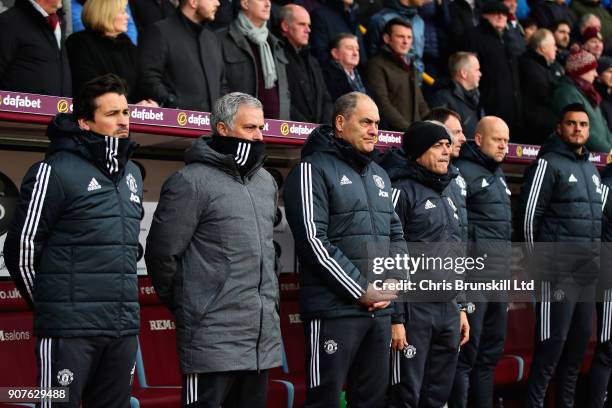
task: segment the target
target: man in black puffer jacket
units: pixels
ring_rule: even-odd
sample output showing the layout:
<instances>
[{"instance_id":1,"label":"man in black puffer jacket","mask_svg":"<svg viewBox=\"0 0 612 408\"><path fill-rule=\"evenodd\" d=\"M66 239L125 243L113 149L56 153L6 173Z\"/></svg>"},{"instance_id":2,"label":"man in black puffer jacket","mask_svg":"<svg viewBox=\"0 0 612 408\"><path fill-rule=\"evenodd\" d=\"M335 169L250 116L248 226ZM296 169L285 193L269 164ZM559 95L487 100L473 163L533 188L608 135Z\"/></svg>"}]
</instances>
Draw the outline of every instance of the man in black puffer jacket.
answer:
<instances>
[{"instance_id":1,"label":"man in black puffer jacket","mask_svg":"<svg viewBox=\"0 0 612 408\"><path fill-rule=\"evenodd\" d=\"M69 387L71 407L87 406L92 407L129 407L132 374L135 364L139 326L139 311L136 268L142 196L142 181L139 168L128 159L136 145L129 140L129 116L125 82L113 75L104 75L85 84L79 96L74 101L74 115L59 114L48 127L47 134L51 141L45 159L30 168L23 180L20 199L4 248L6 265L21 294L34 309L34 333L37 337L38 387Z\"/></svg>"},{"instance_id":2,"label":"man in black puffer jacket","mask_svg":"<svg viewBox=\"0 0 612 408\"><path fill-rule=\"evenodd\" d=\"M607 398L608 383L612 373L612 201L609 196L610 188L612 188L612 164L608 164L601 173L602 181L603 209L602 228L601 267L597 287L597 302L596 306L597 316L597 344L589 375L589 397L588 408L603 408Z\"/></svg>"},{"instance_id":3,"label":"man in black puffer jacket","mask_svg":"<svg viewBox=\"0 0 612 408\"><path fill-rule=\"evenodd\" d=\"M340 97L335 104L334 127L322 126L313 131L303 147L301 163L290 174L285 184L284 197L287 219L295 239L300 265L300 313L305 326L307 343L306 407L331 407L337 405L346 380L347 404L371 408L384 408L389 371L389 346L391 339L391 293L375 290L375 283L388 277L399 278L407 276L396 269L378 274L375 268L381 266L376 260L405 255L406 249L400 221L395 213L391 199L391 182L383 169L372 161L372 152L377 139L379 118L378 109L372 100L364 94L353 92Z\"/></svg>"},{"instance_id":4,"label":"man in black puffer jacket","mask_svg":"<svg viewBox=\"0 0 612 408\"><path fill-rule=\"evenodd\" d=\"M521 227L526 243L526 253L538 290L536 345L529 377L526 407L542 407L548 383L557 370L557 402L559 406L573 407L575 387L591 333L591 326L594 307L594 283L599 271L599 246L601 235L602 203L602 189L597 169L589 160L590 154L584 146L589 137L589 118L582 104L570 104L564 108L561 119L556 131L541 148L537 160L526 170L520 202Z\"/></svg>"},{"instance_id":5,"label":"man in black puffer jacket","mask_svg":"<svg viewBox=\"0 0 612 408\"><path fill-rule=\"evenodd\" d=\"M395 302L396 312L393 317L392 338L392 376L388 407L442 407L448 399L453 383L458 347L469 339L469 328L465 312L457 303L457 297L461 293L453 286L461 277L454 267L440 267L422 267L411 275L411 283L416 284L416 291L408 294L407 302ZM403 225L404 236L407 242L418 243L409 245L413 258L422 254L423 259L447 259L456 260L464 255L458 209L451 196L451 184L457 173L449 169L451 149L451 136L443 125L436 122L414 122L403 136L404 157L397 150L388 152L381 163L393 181L393 195L396 211ZM451 287L441 289L430 285L449 283Z\"/></svg>"},{"instance_id":6,"label":"man in black puffer jacket","mask_svg":"<svg viewBox=\"0 0 612 408\"><path fill-rule=\"evenodd\" d=\"M494 280L510 279L511 215L510 192L501 166L506 154L509 137L509 130L503 119L489 116L480 120L476 128L475 140L463 145L459 159L455 163L465 179L467 192L466 202L467 206L469 246L469 255L474 258L487 256L486 267L482 272L472 271L466 275L466 281L484 283ZM450 407L468 407L468 389L473 397L474 405L480 407L490 407L493 402L494 369L503 351L506 331L507 305L504 298L490 297L496 293L489 293L480 299L475 297L482 293L468 292L466 295L467 301L477 302L472 313L468 314L470 329L470 341L461 348Z\"/></svg>"}]
</instances>

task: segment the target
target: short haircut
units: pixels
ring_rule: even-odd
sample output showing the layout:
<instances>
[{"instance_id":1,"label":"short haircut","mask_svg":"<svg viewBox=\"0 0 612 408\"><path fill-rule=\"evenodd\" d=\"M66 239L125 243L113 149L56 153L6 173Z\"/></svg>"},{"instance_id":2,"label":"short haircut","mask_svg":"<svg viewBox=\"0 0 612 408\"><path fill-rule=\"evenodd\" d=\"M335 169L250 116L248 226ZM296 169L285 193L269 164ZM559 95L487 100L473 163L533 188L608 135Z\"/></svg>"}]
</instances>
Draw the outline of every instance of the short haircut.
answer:
<instances>
[{"instance_id":1,"label":"short haircut","mask_svg":"<svg viewBox=\"0 0 612 408\"><path fill-rule=\"evenodd\" d=\"M106 74L95 78L85 83L81 88L73 100L73 116L77 119L93 120L97 109L96 98L107 93L114 93L128 97L127 84L123 79L113 74Z\"/></svg>"},{"instance_id":2,"label":"short haircut","mask_svg":"<svg viewBox=\"0 0 612 408\"><path fill-rule=\"evenodd\" d=\"M126 8L127 4L127 0L89 0L85 2L82 11L81 16L84 26L94 31L104 34L105 32L114 31L114 22L115 18L120 12Z\"/></svg>"},{"instance_id":3,"label":"short haircut","mask_svg":"<svg viewBox=\"0 0 612 408\"><path fill-rule=\"evenodd\" d=\"M567 20L563 19L559 19L561 20L557 20L550 26L550 30L553 32L554 32L558 29L560 25L567 25L571 33L572 27L572 23Z\"/></svg>"},{"instance_id":4,"label":"short haircut","mask_svg":"<svg viewBox=\"0 0 612 408\"><path fill-rule=\"evenodd\" d=\"M532 51L536 51L537 49L541 47L542 43L550 36L554 39L553 33L550 30L543 28L536 30L532 36L529 41L529 47Z\"/></svg>"},{"instance_id":5,"label":"short haircut","mask_svg":"<svg viewBox=\"0 0 612 408\"><path fill-rule=\"evenodd\" d=\"M337 116L341 115L345 118L349 118L351 116L355 109L359 98L364 97L370 99L370 97L363 93L354 91L343 95L338 98L337 99L334 104L334 111L333 118L334 122Z\"/></svg>"},{"instance_id":6,"label":"short haircut","mask_svg":"<svg viewBox=\"0 0 612 408\"><path fill-rule=\"evenodd\" d=\"M600 20L601 23L601 19L596 15L591 13L586 13L580 18L578 27L583 28L588 21L592 18L594 17Z\"/></svg>"},{"instance_id":7,"label":"short haircut","mask_svg":"<svg viewBox=\"0 0 612 408\"><path fill-rule=\"evenodd\" d=\"M403 18L399 17L397 17L388 21L385 25L383 31L384 34L391 35L393 27L397 25L402 26L408 28L412 31L412 27L411 23L407 20Z\"/></svg>"},{"instance_id":8,"label":"short haircut","mask_svg":"<svg viewBox=\"0 0 612 408\"><path fill-rule=\"evenodd\" d=\"M278 19L278 22L287 21L287 23L291 23L293 19L295 4L290 3L280 8Z\"/></svg>"},{"instance_id":9,"label":"short haircut","mask_svg":"<svg viewBox=\"0 0 612 408\"><path fill-rule=\"evenodd\" d=\"M211 126L214 134L218 123L223 122L228 128L233 129L235 117L238 111L239 107L245 105L249 107L261 109L263 110L263 105L258 99L248 94L240 92L233 92L220 97L215 103L211 115Z\"/></svg>"},{"instance_id":10,"label":"short haircut","mask_svg":"<svg viewBox=\"0 0 612 408\"><path fill-rule=\"evenodd\" d=\"M352 39L357 41L358 39L356 35L349 33L344 32L346 33L341 33L336 36L332 38L329 44L329 49L337 49L339 46L341 41L347 39Z\"/></svg>"},{"instance_id":11,"label":"short haircut","mask_svg":"<svg viewBox=\"0 0 612 408\"><path fill-rule=\"evenodd\" d=\"M537 21L534 18L528 17L525 18L519 21L519 24L524 28L535 26L537 27L538 25Z\"/></svg>"},{"instance_id":12,"label":"short haircut","mask_svg":"<svg viewBox=\"0 0 612 408\"><path fill-rule=\"evenodd\" d=\"M561 114L559 118L559 122L562 122L565 116L568 112L582 112L588 115L588 113L584 105L580 103L572 103L563 107Z\"/></svg>"},{"instance_id":13,"label":"short haircut","mask_svg":"<svg viewBox=\"0 0 612 408\"><path fill-rule=\"evenodd\" d=\"M460 114L450 109L443 107L436 107L431 109L429 113L424 117L424 120L429 121L435 121L444 124L451 115L461 122L461 118Z\"/></svg>"},{"instance_id":14,"label":"short haircut","mask_svg":"<svg viewBox=\"0 0 612 408\"><path fill-rule=\"evenodd\" d=\"M449 73L453 78L458 74L460 70L467 68L471 62L470 58L472 57L477 58L476 54L471 52L459 52L452 54L449 58L448 65Z\"/></svg>"}]
</instances>

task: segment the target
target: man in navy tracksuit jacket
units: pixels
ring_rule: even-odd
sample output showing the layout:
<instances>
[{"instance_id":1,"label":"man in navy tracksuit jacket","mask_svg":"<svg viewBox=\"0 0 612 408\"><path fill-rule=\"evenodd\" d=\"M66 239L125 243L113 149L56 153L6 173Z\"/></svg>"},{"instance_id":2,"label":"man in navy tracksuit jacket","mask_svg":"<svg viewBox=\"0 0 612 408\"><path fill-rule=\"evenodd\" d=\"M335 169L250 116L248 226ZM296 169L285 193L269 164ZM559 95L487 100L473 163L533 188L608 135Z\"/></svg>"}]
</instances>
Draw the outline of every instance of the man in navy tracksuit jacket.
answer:
<instances>
[{"instance_id":1,"label":"man in navy tracksuit jacket","mask_svg":"<svg viewBox=\"0 0 612 408\"><path fill-rule=\"evenodd\" d=\"M465 179L467 194L466 204L468 217L469 255L474 258L487 255L486 267L483 272L471 271L465 276L468 282L488 282L495 280L510 278L510 257L512 227L511 220L511 193L507 185L505 176L501 166L506 155L509 138L509 128L502 119L490 116L480 120L475 130L475 140L465 144L461 150L460 157L455 163ZM507 317L507 302L502 293L477 293L467 292L466 300L476 302L473 312L468 315L470 327L470 340L461 348L452 396L449 407L468 407L468 390L476 407L492 407L493 403L494 369L504 349Z\"/></svg>"},{"instance_id":2,"label":"man in navy tracksuit jacket","mask_svg":"<svg viewBox=\"0 0 612 408\"><path fill-rule=\"evenodd\" d=\"M451 138L447 129L439 122L414 122L403 136L404 157L396 150L388 152L381 162L392 178L394 189L393 195L396 211L403 225L404 236L407 242L425 244L419 246L410 244L411 257L419 256L422 251L428 258L457 259L464 256L458 207L452 199L451 186L456 173L449 170L451 147ZM393 317L392 346L392 375L388 407L442 407L448 399L452 387L459 346L467 341L469 333L466 314L457 303L458 290L452 288L441 290L424 290L420 292L408 293L407 302L395 302L396 312ZM410 278L421 290L421 282L428 283L454 282L462 278L454 268L435 268L427 270L417 270Z\"/></svg>"},{"instance_id":3,"label":"man in navy tracksuit jacket","mask_svg":"<svg viewBox=\"0 0 612 408\"><path fill-rule=\"evenodd\" d=\"M300 310L306 333L306 407L330 408L339 404L342 388L345 383L348 406L384 408L389 371L389 346L391 339L392 294L379 292L373 287L376 280L405 277L399 269L388 270L388 274L372 274L374 258L384 258L407 254L401 224L394 210L391 198L391 183L385 171L372 160L372 152L377 139L379 118L378 109L372 100L364 94L353 92L338 98L335 104L334 127L322 126L313 131L303 147L301 163L290 173L283 190L287 219L295 239L300 265Z\"/></svg>"},{"instance_id":4,"label":"man in navy tracksuit jacket","mask_svg":"<svg viewBox=\"0 0 612 408\"><path fill-rule=\"evenodd\" d=\"M88 82L74 101L74 115L59 114L49 126L47 134L51 141L45 159L33 165L23 179L20 198L4 247L6 265L21 294L34 309L34 333L37 338L38 387L69 387L70 402L52 405L79 408L82 401L85 407L128 407L130 402L131 382L135 365L139 319L137 264L139 228L142 209L142 181L139 168L128 159L135 146L129 139L129 115L125 82L113 75L106 75ZM40 406L52 406L46 399Z\"/></svg>"},{"instance_id":5,"label":"man in navy tracksuit jacket","mask_svg":"<svg viewBox=\"0 0 612 408\"><path fill-rule=\"evenodd\" d=\"M603 408L607 398L608 383L612 373L612 251L612 201L609 196L609 192L612 185L612 164L608 164L601 173L602 179L603 206L601 260L601 267L598 281L596 298L597 324L597 344L589 375L588 408Z\"/></svg>"},{"instance_id":6,"label":"man in navy tracksuit jacket","mask_svg":"<svg viewBox=\"0 0 612 408\"><path fill-rule=\"evenodd\" d=\"M573 407L576 383L591 334L595 291L594 284L599 272L599 261L603 191L597 169L589 160L589 153L584 146L589 136L589 118L583 105L572 104L565 107L555 134L551 135L541 149L535 162L528 168L524 179L520 202L521 227L526 243L526 257L537 286L536 327L536 345L529 377L526 407L543 407L546 391L552 376L556 372L556 399L558 407Z\"/></svg>"}]
</instances>

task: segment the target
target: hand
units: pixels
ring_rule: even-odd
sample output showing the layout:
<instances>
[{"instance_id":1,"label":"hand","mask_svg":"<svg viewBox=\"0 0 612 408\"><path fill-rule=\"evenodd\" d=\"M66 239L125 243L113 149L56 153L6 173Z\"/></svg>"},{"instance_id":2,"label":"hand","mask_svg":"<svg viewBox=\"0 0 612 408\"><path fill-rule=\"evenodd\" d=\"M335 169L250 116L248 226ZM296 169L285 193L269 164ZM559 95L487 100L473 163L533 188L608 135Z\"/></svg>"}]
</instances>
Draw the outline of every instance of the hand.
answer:
<instances>
[{"instance_id":1,"label":"hand","mask_svg":"<svg viewBox=\"0 0 612 408\"><path fill-rule=\"evenodd\" d=\"M151 99L145 99L147 100L142 100L137 103L136 105L140 106L149 107L159 107L159 106L156 101L155 101Z\"/></svg>"},{"instance_id":2,"label":"hand","mask_svg":"<svg viewBox=\"0 0 612 408\"><path fill-rule=\"evenodd\" d=\"M467 314L465 311L461 311L460 314L460 346L462 346L469 341L469 336L470 328L467 316Z\"/></svg>"},{"instance_id":3,"label":"hand","mask_svg":"<svg viewBox=\"0 0 612 408\"><path fill-rule=\"evenodd\" d=\"M369 282L366 292L358 299L358 303L368 308L369 308L375 304L383 302L389 302L397 297L396 291L382 290L376 290L373 285Z\"/></svg>"},{"instance_id":4,"label":"hand","mask_svg":"<svg viewBox=\"0 0 612 408\"><path fill-rule=\"evenodd\" d=\"M408 344L406 337L406 333L405 328L403 324L394 324L391 326L392 336L392 342L391 346L393 350L402 351Z\"/></svg>"},{"instance_id":5,"label":"hand","mask_svg":"<svg viewBox=\"0 0 612 408\"><path fill-rule=\"evenodd\" d=\"M383 309L389 306L391 302L389 301L380 301L382 302L377 302L371 305L368 309L369 313L370 312L380 309Z\"/></svg>"}]
</instances>

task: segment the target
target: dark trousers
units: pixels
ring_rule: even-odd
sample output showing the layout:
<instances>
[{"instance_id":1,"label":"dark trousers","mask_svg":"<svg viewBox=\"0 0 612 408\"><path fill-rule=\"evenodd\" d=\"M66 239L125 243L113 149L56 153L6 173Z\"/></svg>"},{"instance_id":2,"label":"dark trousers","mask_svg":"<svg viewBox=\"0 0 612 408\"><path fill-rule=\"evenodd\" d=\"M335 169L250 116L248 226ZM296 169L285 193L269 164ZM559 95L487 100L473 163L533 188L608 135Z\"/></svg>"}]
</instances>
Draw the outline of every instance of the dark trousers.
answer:
<instances>
[{"instance_id":1,"label":"dark trousers","mask_svg":"<svg viewBox=\"0 0 612 408\"><path fill-rule=\"evenodd\" d=\"M470 326L470 340L461 348L454 383L453 390L449 404L449 408L468 408L468 396L474 407L481 408L489 408L493 407L494 371L497 364L503 353L505 341L507 320L507 303L503 302L476 303L476 308L473 313L467 315Z\"/></svg>"},{"instance_id":2,"label":"dark trousers","mask_svg":"<svg viewBox=\"0 0 612 408\"><path fill-rule=\"evenodd\" d=\"M400 352L393 350L392 355L392 379L389 391L389 402L388 407L393 408L401 407L412 408L420 407L435 408L442 408L447 401L452 388L458 354L460 335L460 319L457 305L453 302L445 303L411 303L409 317L405 323L407 340L409 344L407 348Z\"/></svg>"},{"instance_id":3,"label":"dark trousers","mask_svg":"<svg viewBox=\"0 0 612 408\"><path fill-rule=\"evenodd\" d=\"M188 374L183 375L182 386L182 407L196 408L238 408L242 407L265 408L267 399L268 370L258 371L238 371Z\"/></svg>"},{"instance_id":4,"label":"dark trousers","mask_svg":"<svg viewBox=\"0 0 612 408\"><path fill-rule=\"evenodd\" d=\"M37 338L36 352L38 371L38 383L41 388L56 387L69 387L70 403L51 403L47 400L36 405L43 408L51 407L64 407L79 408L82 400L83 408L100 407L130 408L130 398L135 365L136 354L138 345L136 335L118 338L106 337L52 338Z\"/></svg>"},{"instance_id":5,"label":"dark trousers","mask_svg":"<svg viewBox=\"0 0 612 408\"><path fill-rule=\"evenodd\" d=\"M589 388L588 397L589 399L588 408L603 408L607 397L608 385L612 371L612 344L610 328L612 321L612 290L607 290L606 297L607 301L597 303L596 307L597 313L597 345L589 374Z\"/></svg>"},{"instance_id":6,"label":"dark trousers","mask_svg":"<svg viewBox=\"0 0 612 408\"><path fill-rule=\"evenodd\" d=\"M343 384L346 384L346 394L347 406L355 408L384 408L389 371L389 349L391 338L390 315L379 317L344 317L329 319L315 319L305 322L306 348L306 399L305 408L319 407L323 408L338 407Z\"/></svg>"},{"instance_id":7,"label":"dark trousers","mask_svg":"<svg viewBox=\"0 0 612 408\"><path fill-rule=\"evenodd\" d=\"M557 407L573 408L576 384L591 334L594 303L590 302L577 302L569 300L553 301L550 294L556 292L547 281L542 284L543 292L542 301L536 304L536 344L532 364L529 375L526 401L526 407L540 408L544 406L545 395L550 381L555 371L557 381L555 401Z\"/></svg>"}]
</instances>

